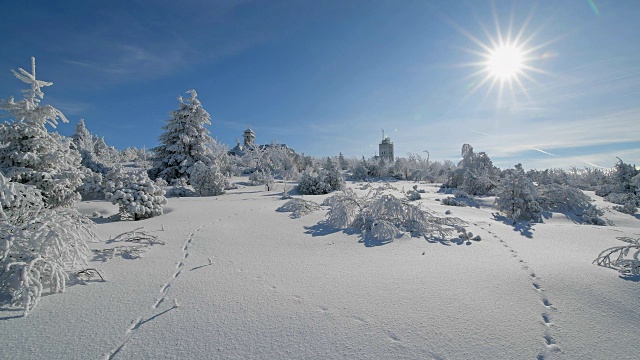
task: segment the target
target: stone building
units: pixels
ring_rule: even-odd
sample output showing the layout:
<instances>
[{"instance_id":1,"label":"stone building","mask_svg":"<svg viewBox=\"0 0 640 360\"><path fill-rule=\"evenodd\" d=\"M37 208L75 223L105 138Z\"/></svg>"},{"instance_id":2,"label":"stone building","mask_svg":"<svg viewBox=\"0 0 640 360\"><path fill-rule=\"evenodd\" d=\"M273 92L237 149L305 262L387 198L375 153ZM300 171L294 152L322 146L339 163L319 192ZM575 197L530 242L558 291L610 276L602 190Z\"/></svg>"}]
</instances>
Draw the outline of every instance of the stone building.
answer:
<instances>
[{"instance_id":1,"label":"stone building","mask_svg":"<svg viewBox=\"0 0 640 360\"><path fill-rule=\"evenodd\" d=\"M384 137L384 131L383 133L383 139L381 143L379 145L379 157L385 160L386 161L393 162L394 160L394 145L390 138L391 137Z\"/></svg>"}]
</instances>

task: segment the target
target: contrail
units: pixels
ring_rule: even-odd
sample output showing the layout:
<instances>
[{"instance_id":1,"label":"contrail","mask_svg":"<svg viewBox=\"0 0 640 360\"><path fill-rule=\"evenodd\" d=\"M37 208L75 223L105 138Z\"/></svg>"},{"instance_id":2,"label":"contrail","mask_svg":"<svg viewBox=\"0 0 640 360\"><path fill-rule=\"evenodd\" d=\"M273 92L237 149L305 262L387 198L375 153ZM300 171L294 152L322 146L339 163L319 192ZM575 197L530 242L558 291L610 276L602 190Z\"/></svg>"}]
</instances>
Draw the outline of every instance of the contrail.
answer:
<instances>
[{"instance_id":1,"label":"contrail","mask_svg":"<svg viewBox=\"0 0 640 360\"><path fill-rule=\"evenodd\" d=\"M558 156L558 155L550 153L546 151L529 146L525 146L528 148L551 156Z\"/></svg>"},{"instance_id":2,"label":"contrail","mask_svg":"<svg viewBox=\"0 0 640 360\"><path fill-rule=\"evenodd\" d=\"M492 135L482 132L471 129L469 129L470 131L480 134L487 136L492 136Z\"/></svg>"},{"instance_id":3,"label":"contrail","mask_svg":"<svg viewBox=\"0 0 640 360\"><path fill-rule=\"evenodd\" d=\"M593 167L599 168L603 168L604 169L608 167L606 167L600 166L593 163L584 159L580 158L575 158Z\"/></svg>"}]
</instances>

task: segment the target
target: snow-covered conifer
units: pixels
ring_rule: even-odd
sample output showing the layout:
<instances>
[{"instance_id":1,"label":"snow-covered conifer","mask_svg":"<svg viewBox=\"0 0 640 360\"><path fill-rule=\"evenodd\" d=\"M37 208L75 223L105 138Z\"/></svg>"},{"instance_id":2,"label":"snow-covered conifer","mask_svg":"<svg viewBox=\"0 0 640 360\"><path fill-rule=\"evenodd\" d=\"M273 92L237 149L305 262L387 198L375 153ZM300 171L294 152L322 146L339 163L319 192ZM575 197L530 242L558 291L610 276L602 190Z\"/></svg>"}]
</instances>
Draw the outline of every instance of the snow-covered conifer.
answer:
<instances>
[{"instance_id":1,"label":"snow-covered conifer","mask_svg":"<svg viewBox=\"0 0 640 360\"><path fill-rule=\"evenodd\" d=\"M164 191L151 180L144 171L134 172L120 173L116 176L112 176L117 180L111 180L105 191L105 198L115 204L119 205L119 212L122 217L130 217L134 220L139 220L161 215L163 214L163 207L167 202Z\"/></svg>"},{"instance_id":2,"label":"snow-covered conifer","mask_svg":"<svg viewBox=\"0 0 640 360\"><path fill-rule=\"evenodd\" d=\"M338 165L341 170L346 170L349 168L349 164L342 153L339 153L338 161Z\"/></svg>"},{"instance_id":3,"label":"snow-covered conifer","mask_svg":"<svg viewBox=\"0 0 640 360\"><path fill-rule=\"evenodd\" d=\"M81 159L79 153L70 147L71 141L55 132L51 133L47 131L46 124L55 128L59 119L63 122L69 122L60 111L49 105L40 106L40 102L43 97L42 87L52 85L52 83L36 79L35 68L35 58L32 58L32 72L30 73L22 69L13 72L16 77L32 87L23 91L25 95L24 100L16 101L12 98L0 101L0 109L6 112L6 116L14 117L14 121L0 125L0 160L0 171L13 181L36 186L42 193L47 207L66 206L73 204L80 196L76 190L82 183L84 172L80 166Z\"/></svg>"},{"instance_id":4,"label":"snow-covered conifer","mask_svg":"<svg viewBox=\"0 0 640 360\"><path fill-rule=\"evenodd\" d=\"M185 101L182 97L177 98L180 103L178 109L171 112L166 124L163 128L165 132L159 138L161 145L153 149L153 168L148 171L152 178L161 177L168 181L179 178L188 178L190 169L196 162L201 161L207 165L211 164L210 153L207 144L213 141L204 125L211 125L210 116L197 98L196 90L189 90L191 98Z\"/></svg>"},{"instance_id":5,"label":"snow-covered conifer","mask_svg":"<svg viewBox=\"0 0 640 360\"><path fill-rule=\"evenodd\" d=\"M517 164L515 168L507 171L505 177L501 182L497 190L497 195L495 203L496 208L504 213L507 217L515 222L517 219L526 220L540 221L542 209L536 199L537 193L535 186L531 180L527 178L521 164Z\"/></svg>"}]
</instances>

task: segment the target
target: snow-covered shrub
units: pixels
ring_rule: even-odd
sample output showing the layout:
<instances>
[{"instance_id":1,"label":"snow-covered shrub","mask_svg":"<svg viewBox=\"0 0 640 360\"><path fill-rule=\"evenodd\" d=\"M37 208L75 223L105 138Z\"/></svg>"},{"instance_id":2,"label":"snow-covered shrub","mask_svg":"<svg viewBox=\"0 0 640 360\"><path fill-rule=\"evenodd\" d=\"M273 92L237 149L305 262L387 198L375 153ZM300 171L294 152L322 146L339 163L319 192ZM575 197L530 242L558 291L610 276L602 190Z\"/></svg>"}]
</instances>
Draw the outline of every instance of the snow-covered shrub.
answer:
<instances>
[{"instance_id":1,"label":"snow-covered shrub","mask_svg":"<svg viewBox=\"0 0 640 360\"><path fill-rule=\"evenodd\" d=\"M584 210L581 216L583 223L591 225L604 226L606 225L606 222L600 217L605 213L596 207L595 205Z\"/></svg>"},{"instance_id":2,"label":"snow-covered shrub","mask_svg":"<svg viewBox=\"0 0 640 360\"><path fill-rule=\"evenodd\" d=\"M456 191L455 189L453 193L455 198L469 198L469 194L465 191L461 189L457 189Z\"/></svg>"},{"instance_id":3,"label":"snow-covered shrub","mask_svg":"<svg viewBox=\"0 0 640 360\"><path fill-rule=\"evenodd\" d=\"M211 161L211 153L207 145L214 142L204 125L211 125L210 116L197 98L196 90L189 90L191 97L187 102L181 97L177 98L180 102L178 110L172 111L170 117L163 128L165 132L159 138L161 145L153 149L153 168L149 170L149 175L153 178L161 177L168 181L179 178L188 177L189 170L196 162L201 161L208 165Z\"/></svg>"},{"instance_id":4,"label":"snow-covered shrub","mask_svg":"<svg viewBox=\"0 0 640 360\"><path fill-rule=\"evenodd\" d=\"M69 122L60 111L49 105L41 106L40 102L43 97L42 87L53 85L51 83L35 79L35 58L32 58L32 72L30 73L22 69L18 71L11 70L17 78L31 86L30 90L24 90L25 98L15 102L13 97L8 100L0 100L0 110L6 112L5 116L14 118L13 122L0 125L0 170L13 181L25 184L33 185L40 190L44 198L44 202L47 207L70 206L81 198L76 189L81 185L85 174L83 169L80 165L80 155L76 150L71 148L71 141L57 133L48 133L46 125L56 128L59 119L63 122Z\"/></svg>"},{"instance_id":5,"label":"snow-covered shrub","mask_svg":"<svg viewBox=\"0 0 640 360\"><path fill-rule=\"evenodd\" d=\"M464 241L465 239L467 242L467 244L470 244L470 241L481 241L481 237L478 235L474 236L472 232L467 232L463 227L459 227L457 230L459 234L458 237L459 239Z\"/></svg>"},{"instance_id":6,"label":"snow-covered shrub","mask_svg":"<svg viewBox=\"0 0 640 360\"><path fill-rule=\"evenodd\" d=\"M465 202L457 200L453 197L448 197L443 199L442 199L441 203L444 205L452 206L465 207L468 205Z\"/></svg>"},{"instance_id":7,"label":"snow-covered shrub","mask_svg":"<svg viewBox=\"0 0 640 360\"><path fill-rule=\"evenodd\" d=\"M179 177L181 178L176 178L171 180L170 183L171 186L178 187L185 187L189 185L189 183L186 177Z\"/></svg>"},{"instance_id":8,"label":"snow-covered shrub","mask_svg":"<svg viewBox=\"0 0 640 360\"><path fill-rule=\"evenodd\" d=\"M486 153L482 152L475 154L472 146L468 144L464 144L461 151L462 159L445 184L446 187L455 188L459 188L472 195L490 195L496 187L498 180L498 171Z\"/></svg>"},{"instance_id":9,"label":"snow-covered shrub","mask_svg":"<svg viewBox=\"0 0 640 360\"><path fill-rule=\"evenodd\" d=\"M327 215L327 224L339 228L355 227L363 231L364 235L377 240L391 241L396 237L404 233L409 233L415 236L422 236L426 238L443 238L449 235L461 225L462 221L456 218L444 218L438 217L424 209L390 195L383 195L379 192L371 192L366 197L360 198L352 189L348 188L324 202L332 206Z\"/></svg>"},{"instance_id":10,"label":"snow-covered shrub","mask_svg":"<svg viewBox=\"0 0 640 360\"><path fill-rule=\"evenodd\" d=\"M621 206L613 206L613 209L626 214L632 215L636 214L638 210L636 206L636 202L634 201L630 201Z\"/></svg>"},{"instance_id":11,"label":"snow-covered shrub","mask_svg":"<svg viewBox=\"0 0 640 360\"><path fill-rule=\"evenodd\" d=\"M344 189L345 185L345 181L343 176L335 162L330 159L332 158L327 158L326 166L323 172L325 180L333 190L340 190Z\"/></svg>"},{"instance_id":12,"label":"snow-covered shrub","mask_svg":"<svg viewBox=\"0 0 640 360\"><path fill-rule=\"evenodd\" d=\"M535 186L531 180L527 178L521 164L517 164L515 168L507 171L505 177L501 182L497 190L497 196L495 201L495 205L497 209L505 213L506 216L514 222L519 219L524 220L540 221L541 217L542 209L536 199L537 193Z\"/></svg>"},{"instance_id":13,"label":"snow-covered shrub","mask_svg":"<svg viewBox=\"0 0 640 360\"><path fill-rule=\"evenodd\" d=\"M103 178L102 174L93 172L89 172L85 178L82 185L78 189L82 197L82 199L87 200L104 199L104 193Z\"/></svg>"},{"instance_id":14,"label":"snow-covered shrub","mask_svg":"<svg viewBox=\"0 0 640 360\"><path fill-rule=\"evenodd\" d=\"M264 183L266 191L271 191L275 186L275 180L270 170L266 170L264 173Z\"/></svg>"},{"instance_id":15,"label":"snow-covered shrub","mask_svg":"<svg viewBox=\"0 0 640 360\"><path fill-rule=\"evenodd\" d=\"M190 197L197 196L197 194L188 186L183 186L177 185L179 186L173 186L169 188L166 192L166 197Z\"/></svg>"},{"instance_id":16,"label":"snow-covered shrub","mask_svg":"<svg viewBox=\"0 0 640 360\"><path fill-rule=\"evenodd\" d=\"M412 201L420 200L422 197L420 193L416 190L410 190L406 192L406 194L407 200Z\"/></svg>"},{"instance_id":17,"label":"snow-covered shrub","mask_svg":"<svg viewBox=\"0 0 640 360\"><path fill-rule=\"evenodd\" d=\"M200 196L215 196L224 194L225 186L225 177L220 171L217 165L209 166L198 160L191 169L190 175L191 183L196 193Z\"/></svg>"},{"instance_id":18,"label":"snow-covered shrub","mask_svg":"<svg viewBox=\"0 0 640 360\"><path fill-rule=\"evenodd\" d=\"M299 181L298 190L301 194L315 195L328 193L334 190L341 190L345 188L345 180L339 168L331 158L327 158L325 168L314 172L305 171Z\"/></svg>"},{"instance_id":19,"label":"snow-covered shrub","mask_svg":"<svg viewBox=\"0 0 640 360\"><path fill-rule=\"evenodd\" d=\"M351 174L351 178L356 181L361 181L369 179L369 174L367 165L365 159L363 158L361 162L358 162L352 170Z\"/></svg>"},{"instance_id":20,"label":"snow-covered shrub","mask_svg":"<svg viewBox=\"0 0 640 360\"><path fill-rule=\"evenodd\" d=\"M276 210L280 212L291 212L291 218L299 218L303 216L307 215L315 211L321 210L321 208L318 204L314 202L296 198L288 201Z\"/></svg>"},{"instance_id":21,"label":"snow-covered shrub","mask_svg":"<svg viewBox=\"0 0 640 360\"><path fill-rule=\"evenodd\" d=\"M537 194L537 200L541 207L546 210L557 211L583 211L594 206L590 197L585 194L579 189L566 185L551 184L547 185L541 185L536 188Z\"/></svg>"},{"instance_id":22,"label":"snow-covered shrub","mask_svg":"<svg viewBox=\"0 0 640 360\"><path fill-rule=\"evenodd\" d=\"M128 216L136 220L143 219L161 215L163 214L163 207L167 202L165 196L165 191L155 185L153 181L147 176L146 172L127 172L122 180L121 185L113 188L112 191L105 191L105 198L115 204L119 205L119 213L122 218Z\"/></svg>"},{"instance_id":23,"label":"snow-covered shrub","mask_svg":"<svg viewBox=\"0 0 640 360\"><path fill-rule=\"evenodd\" d=\"M155 180L155 184L160 187L164 187L169 185L168 184L167 181L162 178L156 178Z\"/></svg>"},{"instance_id":24,"label":"snow-covered shrub","mask_svg":"<svg viewBox=\"0 0 640 360\"><path fill-rule=\"evenodd\" d=\"M593 262L598 264L600 266L608 267L617 270L623 276L631 276L635 277L640 276L640 239L618 238L619 239L630 243L630 245L611 247L601 252Z\"/></svg>"},{"instance_id":25,"label":"snow-covered shrub","mask_svg":"<svg viewBox=\"0 0 640 360\"><path fill-rule=\"evenodd\" d=\"M264 185L265 183L265 174L260 171L255 171L249 175L248 181L249 185L253 186Z\"/></svg>"},{"instance_id":26,"label":"snow-covered shrub","mask_svg":"<svg viewBox=\"0 0 640 360\"><path fill-rule=\"evenodd\" d=\"M316 173L304 172L298 184L298 190L301 194L306 195L317 195L326 194L332 191L333 189L330 184L326 180L326 178L323 173Z\"/></svg>"},{"instance_id":27,"label":"snow-covered shrub","mask_svg":"<svg viewBox=\"0 0 640 360\"><path fill-rule=\"evenodd\" d=\"M605 200L618 205L622 205L626 204L630 202L635 203L637 198L636 194L630 193L610 193L605 196L604 197Z\"/></svg>"},{"instance_id":28,"label":"snow-covered shrub","mask_svg":"<svg viewBox=\"0 0 640 360\"><path fill-rule=\"evenodd\" d=\"M33 186L12 182L0 173L0 292L10 295L9 305L24 308L24 316L36 307L44 289L48 287L51 293L64 292L69 272L81 265L86 265L90 253L84 239L94 240L98 238L90 229L92 222L72 208L46 208L40 192Z\"/></svg>"}]
</instances>

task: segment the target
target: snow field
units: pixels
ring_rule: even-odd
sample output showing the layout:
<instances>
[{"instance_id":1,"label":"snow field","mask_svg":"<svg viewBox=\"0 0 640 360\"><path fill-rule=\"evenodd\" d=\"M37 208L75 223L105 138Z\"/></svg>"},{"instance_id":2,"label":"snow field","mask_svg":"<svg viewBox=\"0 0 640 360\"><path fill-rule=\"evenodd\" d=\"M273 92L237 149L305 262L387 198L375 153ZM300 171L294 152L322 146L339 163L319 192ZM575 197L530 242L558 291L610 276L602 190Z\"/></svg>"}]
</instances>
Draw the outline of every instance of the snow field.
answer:
<instances>
[{"instance_id":1,"label":"snow field","mask_svg":"<svg viewBox=\"0 0 640 360\"><path fill-rule=\"evenodd\" d=\"M98 223L97 232L103 240L142 226L167 244L150 246L140 259L117 257L106 262L90 262L106 276L108 282L88 281L86 286L69 286L65 294L43 297L39 307L26 318L8 310L0 312L3 353L31 358L102 359L189 358L259 359L290 358L342 359L469 359L640 358L640 350L628 340L640 330L640 315L635 304L640 294L639 283L621 279L615 271L590 264L602 249L620 244L616 236L639 237L638 219L619 213L604 214L611 222L625 226L600 227L575 224L560 214L520 231L492 217L491 198L480 199L478 207L449 207L434 200L448 196L436 193L437 187L421 184L419 188L428 190L419 201L440 215L448 210L468 223L468 230L482 237L482 241L434 243L406 236L384 246L366 247L355 233L323 227L324 210L295 220L275 210L284 203L277 192L265 192L263 187L242 187L220 197L170 198L163 216L142 220ZM78 204L82 213L114 214L118 207L107 202L95 201ZM413 183L397 182L394 187L410 189ZM303 199L320 202L327 196L307 196ZM93 248L113 246L106 243L89 244Z\"/></svg>"}]
</instances>

